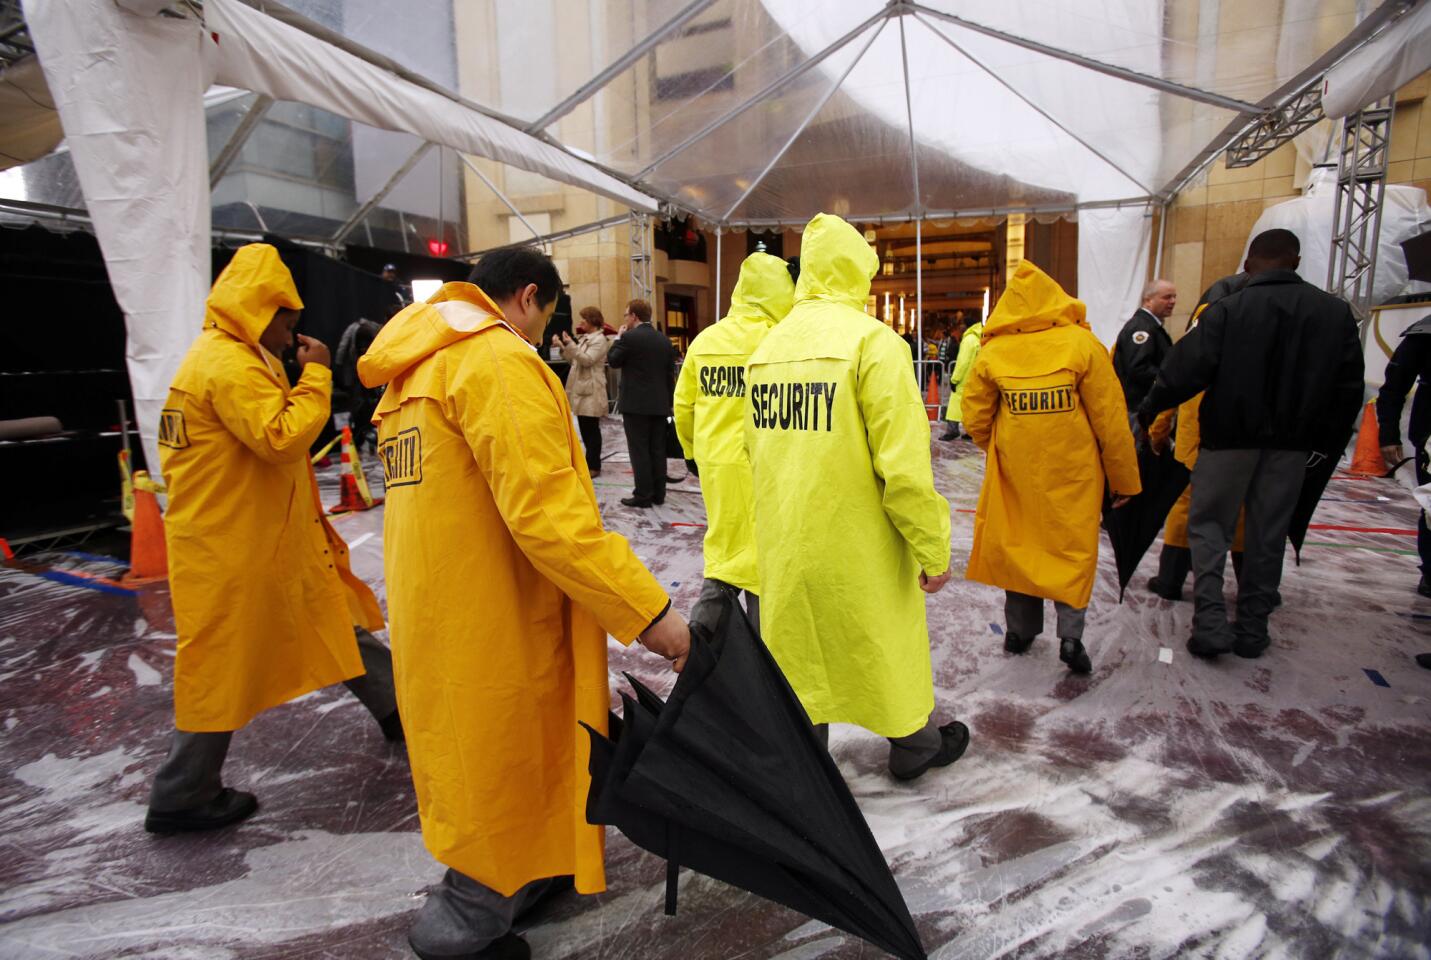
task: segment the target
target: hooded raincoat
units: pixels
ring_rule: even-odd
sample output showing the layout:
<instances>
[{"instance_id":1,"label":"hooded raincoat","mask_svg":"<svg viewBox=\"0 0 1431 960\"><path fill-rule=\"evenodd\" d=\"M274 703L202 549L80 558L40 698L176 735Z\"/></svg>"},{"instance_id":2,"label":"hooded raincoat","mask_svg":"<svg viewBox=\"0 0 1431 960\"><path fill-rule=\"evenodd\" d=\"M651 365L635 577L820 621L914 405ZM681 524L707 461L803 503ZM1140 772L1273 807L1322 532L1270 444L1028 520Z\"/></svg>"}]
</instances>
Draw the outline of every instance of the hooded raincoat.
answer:
<instances>
[{"instance_id":1,"label":"hooded raincoat","mask_svg":"<svg viewBox=\"0 0 1431 960\"><path fill-rule=\"evenodd\" d=\"M309 449L330 416L331 372L320 364L306 364L297 385L290 386L280 361L258 343L279 307L303 308L292 279L272 245L252 244L239 249L216 281L207 300L204 328L179 368L162 413L158 443L169 500L165 528L178 647L174 677L176 727L189 732L237 731L262 710L363 673L352 625L382 629L382 613L371 591L349 571L346 545L327 522L309 460Z\"/></svg>"},{"instance_id":2,"label":"hooded raincoat","mask_svg":"<svg viewBox=\"0 0 1431 960\"><path fill-rule=\"evenodd\" d=\"M1084 303L1068 296L1052 279L1027 260L1020 265L985 325L982 348L963 399L964 427L988 456L975 522L974 540L966 578L1081 608L1088 606L1096 571L1101 514L1107 487L1117 494L1134 495L1142 489L1122 390L1105 349L1087 326Z\"/></svg>"},{"instance_id":3,"label":"hooded raincoat","mask_svg":"<svg viewBox=\"0 0 1431 960\"><path fill-rule=\"evenodd\" d=\"M386 482L384 556L396 685L425 844L438 860L505 896L536 879L572 874L582 894L604 890L602 831L585 820L589 739L577 723L605 732L608 713L607 633L628 644L661 614L669 599L621 536L605 531L564 388L524 336L506 323L496 305L471 283L447 283L425 303L414 304L390 320L358 365L364 384L388 387L375 415Z\"/></svg>"},{"instance_id":4,"label":"hooded raincoat","mask_svg":"<svg viewBox=\"0 0 1431 960\"><path fill-rule=\"evenodd\" d=\"M984 324L980 322L969 327L962 338L955 366L950 376L951 382L951 393L945 415L946 421L958 423L962 421L962 401L969 375L979 354Z\"/></svg>"},{"instance_id":5,"label":"hooded raincoat","mask_svg":"<svg viewBox=\"0 0 1431 960\"><path fill-rule=\"evenodd\" d=\"M704 546L704 575L757 594L758 588L754 535L751 471L745 448L744 425L747 359L772 328L793 306L794 285L784 260L765 253L754 253L743 262L727 316L695 337L688 351L675 389L674 425L686 458L696 461L708 518Z\"/></svg>"},{"instance_id":6,"label":"hooded raincoat","mask_svg":"<svg viewBox=\"0 0 1431 960\"><path fill-rule=\"evenodd\" d=\"M763 637L814 723L849 722L890 738L919 731L933 711L933 688L921 571L933 577L946 571L950 562L949 504L933 488L929 422L911 367L909 348L891 329L863 312L878 258L859 232L838 217L821 214L808 224L802 240L802 268L791 313L769 333L751 357L747 371L746 440L753 470L755 525Z\"/></svg>"}]
</instances>

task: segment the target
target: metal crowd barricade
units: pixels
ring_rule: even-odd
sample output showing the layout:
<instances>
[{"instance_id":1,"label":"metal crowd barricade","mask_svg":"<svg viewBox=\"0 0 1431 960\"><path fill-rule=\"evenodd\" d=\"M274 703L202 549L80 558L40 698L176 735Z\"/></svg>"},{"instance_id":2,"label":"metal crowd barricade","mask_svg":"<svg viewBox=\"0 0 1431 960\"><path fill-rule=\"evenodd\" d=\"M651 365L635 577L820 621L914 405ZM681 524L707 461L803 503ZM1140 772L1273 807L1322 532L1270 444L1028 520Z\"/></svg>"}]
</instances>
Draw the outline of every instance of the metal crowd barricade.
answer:
<instances>
[{"instance_id":1,"label":"metal crowd barricade","mask_svg":"<svg viewBox=\"0 0 1431 960\"><path fill-rule=\"evenodd\" d=\"M939 419L942 415L949 398L949 383L952 365L938 360L916 360L913 364L917 384L926 409L934 413L933 419ZM929 394L929 388L932 379L937 381L937 402L931 402Z\"/></svg>"}]
</instances>

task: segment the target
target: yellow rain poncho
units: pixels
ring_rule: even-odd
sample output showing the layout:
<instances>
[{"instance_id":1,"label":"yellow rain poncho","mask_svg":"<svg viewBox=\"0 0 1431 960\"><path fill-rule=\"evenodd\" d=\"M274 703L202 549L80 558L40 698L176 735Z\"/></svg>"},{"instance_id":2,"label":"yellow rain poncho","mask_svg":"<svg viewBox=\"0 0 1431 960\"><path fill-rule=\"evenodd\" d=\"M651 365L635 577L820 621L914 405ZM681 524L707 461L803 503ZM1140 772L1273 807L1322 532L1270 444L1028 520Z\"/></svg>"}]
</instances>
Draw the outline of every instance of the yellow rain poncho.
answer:
<instances>
[{"instance_id":1,"label":"yellow rain poncho","mask_svg":"<svg viewBox=\"0 0 1431 960\"><path fill-rule=\"evenodd\" d=\"M279 359L260 346L259 339L280 307L302 309L291 275L271 245L251 244L240 249L216 281L206 303L205 327L180 366L163 410L159 434L161 466L170 494L165 526L178 645L174 684L177 728L191 732L237 731L261 710L364 673L352 626L382 629L382 613L370 590L348 570L347 547L327 522L309 460L309 449L329 417L332 372L319 364L307 363L296 386L290 387Z\"/></svg>"},{"instance_id":2,"label":"yellow rain poncho","mask_svg":"<svg viewBox=\"0 0 1431 960\"><path fill-rule=\"evenodd\" d=\"M745 366L753 350L793 306L794 285L785 261L769 254L754 253L743 262L727 316L698 335L689 348L675 389L674 422L686 458L697 462L702 493L707 509L708 524L704 542L704 576L757 593L757 575L751 502L752 484L744 437Z\"/></svg>"},{"instance_id":3,"label":"yellow rain poncho","mask_svg":"<svg viewBox=\"0 0 1431 960\"><path fill-rule=\"evenodd\" d=\"M951 422L962 422L962 401L969 375L980 351L982 334L984 327L983 322L968 327L961 341L958 356L953 370L950 376L951 386L951 393L946 411L945 420Z\"/></svg>"},{"instance_id":4,"label":"yellow rain poncho","mask_svg":"<svg viewBox=\"0 0 1431 960\"><path fill-rule=\"evenodd\" d=\"M909 347L895 332L862 311L879 261L859 232L838 217L820 214L807 225L802 244L802 270L791 311L753 353L747 371L746 438L753 469L755 521L762 635L814 723L849 722L886 737L906 736L922 728L934 709L928 633L919 574L944 574L950 563L950 507L933 487L929 421L911 369Z\"/></svg>"},{"instance_id":5,"label":"yellow rain poncho","mask_svg":"<svg viewBox=\"0 0 1431 960\"><path fill-rule=\"evenodd\" d=\"M563 386L524 337L504 321L498 308L472 283L447 283L426 302L410 306L387 323L357 367L366 386L388 385L375 417L386 478L384 556L396 685L425 844L438 860L505 896L539 878L573 875L579 893L604 890L602 830L586 823L589 740L578 721L604 732L608 715L607 634L629 643L661 614L669 599L623 538L605 530Z\"/></svg>"},{"instance_id":6,"label":"yellow rain poncho","mask_svg":"<svg viewBox=\"0 0 1431 960\"><path fill-rule=\"evenodd\" d=\"M1122 390L1105 349L1087 327L1084 303L1068 296L1059 285L1030 262L1023 261L986 322L982 348L963 399L963 426L988 456L975 522L974 542L966 574L968 579L1082 608L1088 605L1096 572L1101 514L1106 487L1123 496L1141 492L1137 461Z\"/></svg>"}]
</instances>

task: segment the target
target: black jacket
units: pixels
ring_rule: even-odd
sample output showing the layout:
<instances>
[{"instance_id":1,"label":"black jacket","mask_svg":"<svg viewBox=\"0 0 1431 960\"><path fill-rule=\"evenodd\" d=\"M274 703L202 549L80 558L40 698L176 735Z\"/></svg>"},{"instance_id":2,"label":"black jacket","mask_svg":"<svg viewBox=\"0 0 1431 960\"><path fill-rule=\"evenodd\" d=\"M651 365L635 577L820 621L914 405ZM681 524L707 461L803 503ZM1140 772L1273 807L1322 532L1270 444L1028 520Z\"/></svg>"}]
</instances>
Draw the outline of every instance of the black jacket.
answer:
<instances>
[{"instance_id":1,"label":"black jacket","mask_svg":"<svg viewBox=\"0 0 1431 960\"><path fill-rule=\"evenodd\" d=\"M1276 449L1317 451L1334 456L1335 436L1345 436L1362 403L1364 364L1356 322L1347 303L1305 282L1292 270L1273 270L1250 277L1243 289L1207 307L1197 326L1170 351L1141 409L1151 415L1179 404L1206 389L1200 408L1201 446L1208 449Z\"/></svg>"},{"instance_id":2,"label":"black jacket","mask_svg":"<svg viewBox=\"0 0 1431 960\"><path fill-rule=\"evenodd\" d=\"M608 366L621 370L618 409L623 414L671 416L675 381L676 352L669 339L649 323L639 323L623 333L612 345L606 357Z\"/></svg>"},{"instance_id":3,"label":"black jacket","mask_svg":"<svg viewBox=\"0 0 1431 960\"><path fill-rule=\"evenodd\" d=\"M1431 315L1407 328L1387 365L1383 384L1377 399L1380 446L1399 445L1402 440L1400 429L1401 416L1407 395L1414 386L1418 388L1413 402L1409 428L1409 440L1418 451L1431 435L1431 391L1424 387L1431 378Z\"/></svg>"},{"instance_id":4,"label":"black jacket","mask_svg":"<svg viewBox=\"0 0 1431 960\"><path fill-rule=\"evenodd\" d=\"M1172 340L1160 321L1148 311L1140 308L1127 322L1117 338L1112 360L1115 372L1122 385L1128 410L1136 410L1151 387L1160 367L1172 346Z\"/></svg>"}]
</instances>

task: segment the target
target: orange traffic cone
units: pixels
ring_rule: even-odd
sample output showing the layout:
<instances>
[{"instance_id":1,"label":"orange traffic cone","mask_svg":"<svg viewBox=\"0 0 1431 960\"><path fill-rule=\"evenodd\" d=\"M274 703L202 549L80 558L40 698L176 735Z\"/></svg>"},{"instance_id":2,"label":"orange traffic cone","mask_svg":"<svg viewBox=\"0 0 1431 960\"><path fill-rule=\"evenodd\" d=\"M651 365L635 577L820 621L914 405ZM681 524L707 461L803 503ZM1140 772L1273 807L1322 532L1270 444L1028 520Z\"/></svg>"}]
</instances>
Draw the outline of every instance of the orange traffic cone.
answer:
<instances>
[{"instance_id":1,"label":"orange traffic cone","mask_svg":"<svg viewBox=\"0 0 1431 960\"><path fill-rule=\"evenodd\" d=\"M930 375L926 398L926 408L929 420L934 421L939 420L940 397L939 375Z\"/></svg>"},{"instance_id":2,"label":"orange traffic cone","mask_svg":"<svg viewBox=\"0 0 1431 960\"><path fill-rule=\"evenodd\" d=\"M124 583L159 580L167 578L167 553L163 521L155 492L155 485L144 471L136 471L133 476L133 508L130 568L123 578Z\"/></svg>"},{"instance_id":3,"label":"orange traffic cone","mask_svg":"<svg viewBox=\"0 0 1431 960\"><path fill-rule=\"evenodd\" d=\"M1350 473L1371 476L1384 477L1388 472L1388 467L1382 455L1379 440L1379 429L1374 400L1366 404L1354 452L1353 461L1349 469Z\"/></svg>"},{"instance_id":4,"label":"orange traffic cone","mask_svg":"<svg viewBox=\"0 0 1431 960\"><path fill-rule=\"evenodd\" d=\"M353 445L350 426L342 428L341 443L341 462L344 472L340 479L340 502L329 509L332 514L367 510L382 503L384 498L375 498L370 494L359 456Z\"/></svg>"}]
</instances>

